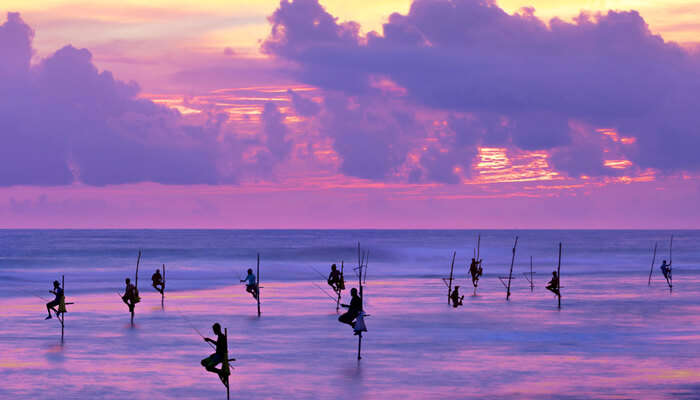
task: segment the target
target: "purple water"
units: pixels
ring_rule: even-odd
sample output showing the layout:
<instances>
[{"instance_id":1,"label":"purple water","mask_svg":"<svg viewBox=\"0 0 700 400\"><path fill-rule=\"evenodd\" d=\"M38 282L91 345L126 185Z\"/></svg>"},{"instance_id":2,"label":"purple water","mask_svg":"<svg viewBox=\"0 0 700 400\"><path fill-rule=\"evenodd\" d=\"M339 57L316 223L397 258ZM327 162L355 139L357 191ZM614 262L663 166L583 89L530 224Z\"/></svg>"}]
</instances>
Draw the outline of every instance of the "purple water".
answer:
<instances>
[{"instance_id":1,"label":"purple water","mask_svg":"<svg viewBox=\"0 0 700 400\"><path fill-rule=\"evenodd\" d=\"M228 329L230 354L237 359L231 380L231 398L405 398L564 399L609 398L659 399L700 398L699 313L700 278L696 273L700 255L695 249L700 231L676 231L673 245L674 287L671 293L657 268L661 258L668 258L669 232L615 231L482 231L480 250L486 272L474 297L464 267L476 244L477 232L461 231L0 231L0 305L4 311L0 332L0 398L124 399L225 398L225 389L216 376L203 370L198 361L212 352L195 330L212 337L210 326L216 320ZM334 302L313 284L328 287L309 265L326 274L330 263L345 260L348 287L354 284L358 239L370 254L365 299L368 330L363 339L363 359L357 363L357 339L350 328L337 322ZM65 273L69 306L63 344L57 320L44 321L44 300L52 280ZM127 309L114 292L122 289L124 276L133 276L138 248L143 249L140 279L142 302L137 305L135 327L130 327ZM256 252L261 252L262 318L256 316L256 304L238 281L246 268L254 265ZM456 278L465 295L464 306L455 310L447 305L447 289L440 279L449 273L450 251L457 250ZM544 286L556 262L557 242L563 241L562 308ZM167 263L167 288L163 310L160 295L149 286L151 272L163 263ZM519 236L511 300L505 301L506 292L497 276L507 276L514 236ZM651 288L646 285L655 241L659 247ZM528 273L532 254L535 285L533 292L523 274Z\"/></svg>"}]
</instances>

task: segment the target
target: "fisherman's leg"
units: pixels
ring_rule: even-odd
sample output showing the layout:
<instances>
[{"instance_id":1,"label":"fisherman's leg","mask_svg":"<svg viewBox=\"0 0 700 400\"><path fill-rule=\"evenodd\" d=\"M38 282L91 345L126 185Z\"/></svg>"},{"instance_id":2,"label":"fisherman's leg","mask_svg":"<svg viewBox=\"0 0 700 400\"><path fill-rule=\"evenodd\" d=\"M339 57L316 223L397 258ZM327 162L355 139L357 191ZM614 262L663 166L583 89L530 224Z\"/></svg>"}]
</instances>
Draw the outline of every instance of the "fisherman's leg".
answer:
<instances>
[{"instance_id":1,"label":"fisherman's leg","mask_svg":"<svg viewBox=\"0 0 700 400\"><path fill-rule=\"evenodd\" d=\"M246 291L252 295L257 300L256 289L254 285L246 285Z\"/></svg>"},{"instance_id":2,"label":"fisherman's leg","mask_svg":"<svg viewBox=\"0 0 700 400\"><path fill-rule=\"evenodd\" d=\"M355 319L355 315L351 314L350 312L346 312L338 317L339 322L347 324L351 326L354 326L353 320Z\"/></svg>"},{"instance_id":3,"label":"fisherman's leg","mask_svg":"<svg viewBox=\"0 0 700 400\"><path fill-rule=\"evenodd\" d=\"M59 301L55 300L52 301L46 304L48 315L46 319L51 319L51 313L52 309L56 314L58 314L55 308L53 308L57 306L60 304Z\"/></svg>"},{"instance_id":4,"label":"fisherman's leg","mask_svg":"<svg viewBox=\"0 0 700 400\"><path fill-rule=\"evenodd\" d=\"M220 373L222 371L215 366L221 362L221 358L215 353L214 353L212 354L206 358L201 360L201 364L207 371L216 373Z\"/></svg>"}]
</instances>

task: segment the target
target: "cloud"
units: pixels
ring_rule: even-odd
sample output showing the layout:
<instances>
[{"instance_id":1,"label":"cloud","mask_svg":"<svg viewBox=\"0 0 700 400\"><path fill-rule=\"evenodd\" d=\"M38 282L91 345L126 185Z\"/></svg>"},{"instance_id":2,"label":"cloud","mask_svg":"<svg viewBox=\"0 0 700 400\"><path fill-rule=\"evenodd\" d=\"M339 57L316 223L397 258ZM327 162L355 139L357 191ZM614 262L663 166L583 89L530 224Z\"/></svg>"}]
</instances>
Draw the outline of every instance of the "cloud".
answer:
<instances>
[{"instance_id":1,"label":"cloud","mask_svg":"<svg viewBox=\"0 0 700 400\"><path fill-rule=\"evenodd\" d=\"M139 85L116 80L108 71L98 71L88 50L66 46L34 66L30 66L32 30L15 14L8 14L8 20L0 28L0 41L4 54L0 90L3 94L0 106L0 185L65 185L78 181L91 185L107 185L149 181L167 184L211 184L233 180L232 176L221 175L216 164L216 138L220 131L221 125L187 125L177 112L138 97Z\"/></svg>"},{"instance_id":2,"label":"cloud","mask_svg":"<svg viewBox=\"0 0 700 400\"><path fill-rule=\"evenodd\" d=\"M600 168L601 157L564 156L564 150L576 152L577 133L569 128L571 123L587 124L591 129L608 128L637 139L636 144L615 148L641 168L653 168L668 172L700 169L700 158L692 154L700 143L700 120L698 90L700 86L699 63L695 55L651 32L643 18L635 11L612 11L596 14L582 13L570 23L556 18L546 22L536 17L532 8L509 15L490 0L415 0L407 14L392 13L381 31L361 35L358 23L338 21L315 0L283 0L271 18L271 33L262 46L263 51L295 66L291 71L297 79L330 92L341 93L349 98L379 96L399 98L419 109L423 108L476 119L486 132L472 131L473 139L528 150L559 151L558 168L572 175L580 175L582 171L597 171L614 175L616 171ZM377 80L387 81L403 90L398 94L377 91ZM453 162L440 162L435 156L424 158L428 162L450 168ZM587 142L582 152L593 155L593 143ZM398 143L386 138L377 140L393 145ZM358 156L345 151L344 157ZM457 146L446 153L460 150Z\"/></svg>"},{"instance_id":3,"label":"cloud","mask_svg":"<svg viewBox=\"0 0 700 400\"><path fill-rule=\"evenodd\" d=\"M305 117L311 117L315 116L319 113L321 108L319 104L295 92L291 88L287 92L291 99L295 112L299 115Z\"/></svg>"},{"instance_id":4,"label":"cloud","mask_svg":"<svg viewBox=\"0 0 700 400\"><path fill-rule=\"evenodd\" d=\"M414 137L419 136L424 127L409 114L392 105L374 98L350 99L343 96L334 96L330 95L325 98L323 112L320 117L321 133L333 140L333 147L341 158L340 171L346 175L375 180L394 180L406 158Z\"/></svg>"},{"instance_id":5,"label":"cloud","mask_svg":"<svg viewBox=\"0 0 700 400\"><path fill-rule=\"evenodd\" d=\"M283 160L289 157L291 150L291 143L287 137L289 131L284 122L285 115L281 113L274 103L269 102L264 105L262 116L263 131L265 133L268 150L271 156L276 160Z\"/></svg>"}]
</instances>

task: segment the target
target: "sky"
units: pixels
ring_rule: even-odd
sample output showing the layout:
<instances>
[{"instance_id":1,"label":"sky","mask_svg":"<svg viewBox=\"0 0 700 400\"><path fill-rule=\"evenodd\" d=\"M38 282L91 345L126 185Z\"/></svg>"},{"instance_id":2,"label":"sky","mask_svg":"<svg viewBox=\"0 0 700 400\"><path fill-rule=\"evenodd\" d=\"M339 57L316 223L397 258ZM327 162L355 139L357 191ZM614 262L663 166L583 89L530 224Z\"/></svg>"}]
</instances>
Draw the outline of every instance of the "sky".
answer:
<instances>
[{"instance_id":1,"label":"sky","mask_svg":"<svg viewBox=\"0 0 700 400\"><path fill-rule=\"evenodd\" d=\"M469 228L478 229L699 228L700 116L699 4L688 1L416 0L351 1L131 0L94 2L59 0L7 0L0 4L0 228Z\"/></svg>"}]
</instances>

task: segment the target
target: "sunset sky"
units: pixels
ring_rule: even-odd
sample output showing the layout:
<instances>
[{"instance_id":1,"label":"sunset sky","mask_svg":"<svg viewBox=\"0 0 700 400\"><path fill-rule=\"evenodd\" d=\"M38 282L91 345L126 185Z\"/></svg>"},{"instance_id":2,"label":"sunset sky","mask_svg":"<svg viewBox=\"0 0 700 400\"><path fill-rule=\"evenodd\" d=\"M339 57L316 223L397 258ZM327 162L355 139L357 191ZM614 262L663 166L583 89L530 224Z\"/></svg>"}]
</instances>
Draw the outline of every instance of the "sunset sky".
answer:
<instances>
[{"instance_id":1,"label":"sunset sky","mask_svg":"<svg viewBox=\"0 0 700 400\"><path fill-rule=\"evenodd\" d=\"M0 228L698 228L700 224L700 55L700 3L680 0L559 1L415 0L346 1L128 0L95 2L59 0L4 0L0 10Z\"/></svg>"}]
</instances>

